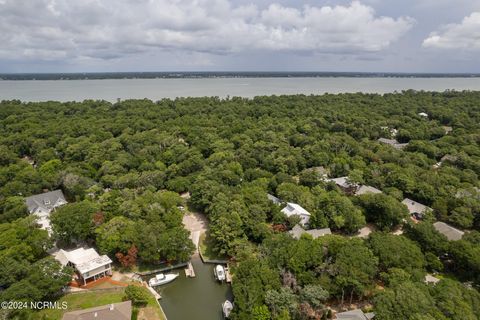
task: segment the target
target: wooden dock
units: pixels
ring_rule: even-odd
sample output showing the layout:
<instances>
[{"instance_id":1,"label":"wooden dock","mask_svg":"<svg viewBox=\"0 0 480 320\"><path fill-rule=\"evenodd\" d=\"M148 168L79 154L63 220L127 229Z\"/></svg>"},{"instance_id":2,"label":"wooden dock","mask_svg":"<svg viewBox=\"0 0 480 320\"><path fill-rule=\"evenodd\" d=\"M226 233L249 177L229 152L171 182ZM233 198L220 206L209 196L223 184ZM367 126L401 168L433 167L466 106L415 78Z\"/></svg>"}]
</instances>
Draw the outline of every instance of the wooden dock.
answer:
<instances>
[{"instance_id":1,"label":"wooden dock","mask_svg":"<svg viewBox=\"0 0 480 320\"><path fill-rule=\"evenodd\" d=\"M190 277L193 278L196 276L195 273L193 266L191 262L188 262L187 268L185 269L185 273L186 277Z\"/></svg>"},{"instance_id":2,"label":"wooden dock","mask_svg":"<svg viewBox=\"0 0 480 320\"><path fill-rule=\"evenodd\" d=\"M161 295L155 290L145 282L146 283L144 283L147 288L154 296L156 300L160 300L161 299Z\"/></svg>"},{"instance_id":3,"label":"wooden dock","mask_svg":"<svg viewBox=\"0 0 480 320\"><path fill-rule=\"evenodd\" d=\"M225 268L225 275L226 283L230 283L232 282L232 278L231 274L229 270L229 266L227 265Z\"/></svg>"}]
</instances>

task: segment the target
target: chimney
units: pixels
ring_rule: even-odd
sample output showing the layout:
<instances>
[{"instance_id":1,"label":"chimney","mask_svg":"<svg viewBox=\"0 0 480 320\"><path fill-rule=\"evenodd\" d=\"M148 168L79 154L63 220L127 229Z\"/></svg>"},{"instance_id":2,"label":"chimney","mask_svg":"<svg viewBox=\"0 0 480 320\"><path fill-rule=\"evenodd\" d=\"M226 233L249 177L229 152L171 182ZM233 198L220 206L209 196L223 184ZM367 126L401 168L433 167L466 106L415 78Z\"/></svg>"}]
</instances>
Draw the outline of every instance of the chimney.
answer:
<instances>
[{"instance_id":1,"label":"chimney","mask_svg":"<svg viewBox=\"0 0 480 320\"><path fill-rule=\"evenodd\" d=\"M109 309L111 310L109 311L113 311L114 309L114 304L111 304Z\"/></svg>"}]
</instances>

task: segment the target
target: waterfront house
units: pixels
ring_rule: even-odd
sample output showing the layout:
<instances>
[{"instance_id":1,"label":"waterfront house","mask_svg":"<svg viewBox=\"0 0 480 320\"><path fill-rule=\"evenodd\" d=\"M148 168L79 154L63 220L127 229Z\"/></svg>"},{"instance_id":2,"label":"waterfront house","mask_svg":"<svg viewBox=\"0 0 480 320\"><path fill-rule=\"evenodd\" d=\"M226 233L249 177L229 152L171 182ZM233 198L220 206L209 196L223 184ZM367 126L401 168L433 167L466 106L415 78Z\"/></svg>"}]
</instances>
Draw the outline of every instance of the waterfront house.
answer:
<instances>
[{"instance_id":1,"label":"waterfront house","mask_svg":"<svg viewBox=\"0 0 480 320\"><path fill-rule=\"evenodd\" d=\"M349 311L337 313L336 315L336 319L341 320L370 320L374 318L376 314L372 313L365 313L360 309L355 309Z\"/></svg>"},{"instance_id":2,"label":"waterfront house","mask_svg":"<svg viewBox=\"0 0 480 320\"><path fill-rule=\"evenodd\" d=\"M88 280L95 280L112 274L111 268L112 260L106 255L99 255L94 248L90 248L86 249L82 248L78 248L78 249L67 251L61 249L56 253L54 255L56 260L60 262L64 266L70 266L74 268L80 282L86 285Z\"/></svg>"},{"instance_id":3,"label":"waterfront house","mask_svg":"<svg viewBox=\"0 0 480 320\"><path fill-rule=\"evenodd\" d=\"M428 211L432 212L432 208L431 208L413 200L406 198L401 202L405 205L406 205L411 216L415 217L417 219L421 220Z\"/></svg>"},{"instance_id":4,"label":"waterfront house","mask_svg":"<svg viewBox=\"0 0 480 320\"><path fill-rule=\"evenodd\" d=\"M288 232L291 234L293 238L298 239L304 234L309 234L315 239L322 236L331 234L331 232L330 228L314 229L306 230L299 225L299 223L292 228L292 230Z\"/></svg>"},{"instance_id":5,"label":"waterfront house","mask_svg":"<svg viewBox=\"0 0 480 320\"><path fill-rule=\"evenodd\" d=\"M464 232L453 227L443 222L435 222L433 225L436 230L440 233L446 236L448 240L452 241L459 240L463 237L464 233Z\"/></svg>"},{"instance_id":6,"label":"waterfront house","mask_svg":"<svg viewBox=\"0 0 480 320\"><path fill-rule=\"evenodd\" d=\"M300 224L304 226L308 225L310 218L311 214L306 210L298 204L294 203L287 202L287 205L281 211L288 217L294 216L295 215L300 217Z\"/></svg>"},{"instance_id":7,"label":"waterfront house","mask_svg":"<svg viewBox=\"0 0 480 320\"><path fill-rule=\"evenodd\" d=\"M31 196L26 198L26 205L29 212L37 217L37 221L40 225L41 229L47 230L50 235L52 231L49 217L51 212L57 208L63 205L68 204L61 190L56 190L48 192Z\"/></svg>"},{"instance_id":8,"label":"waterfront house","mask_svg":"<svg viewBox=\"0 0 480 320\"><path fill-rule=\"evenodd\" d=\"M63 315L62 320L130 320L132 316L132 305L131 301L126 301L102 306L68 312Z\"/></svg>"}]
</instances>

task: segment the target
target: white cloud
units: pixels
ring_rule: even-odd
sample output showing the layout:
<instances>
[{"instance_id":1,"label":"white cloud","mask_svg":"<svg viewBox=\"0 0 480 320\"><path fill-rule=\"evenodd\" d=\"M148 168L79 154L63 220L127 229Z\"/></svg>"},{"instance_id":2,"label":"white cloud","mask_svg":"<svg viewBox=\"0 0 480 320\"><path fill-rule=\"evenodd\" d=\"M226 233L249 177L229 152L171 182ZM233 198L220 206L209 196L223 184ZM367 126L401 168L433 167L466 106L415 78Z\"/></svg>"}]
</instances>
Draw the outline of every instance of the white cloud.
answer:
<instances>
[{"instance_id":1,"label":"white cloud","mask_svg":"<svg viewBox=\"0 0 480 320\"><path fill-rule=\"evenodd\" d=\"M455 24L449 24L442 27L440 31L433 32L423 42L423 46L427 48L454 49L480 50L480 12L475 12L464 18L461 23Z\"/></svg>"},{"instance_id":2,"label":"white cloud","mask_svg":"<svg viewBox=\"0 0 480 320\"><path fill-rule=\"evenodd\" d=\"M263 10L254 5L234 5L231 0L84 0L80 1L60 0L34 0L30 1L0 0L0 39L1 43L0 58L7 59L54 59L93 58L106 59L158 51L192 52L222 54L236 53L248 51L283 51L358 53L382 51L412 28L414 21L408 17L397 18L377 16L373 8L356 1L346 6L305 6L301 8L289 7L278 4L272 4Z\"/></svg>"}]
</instances>

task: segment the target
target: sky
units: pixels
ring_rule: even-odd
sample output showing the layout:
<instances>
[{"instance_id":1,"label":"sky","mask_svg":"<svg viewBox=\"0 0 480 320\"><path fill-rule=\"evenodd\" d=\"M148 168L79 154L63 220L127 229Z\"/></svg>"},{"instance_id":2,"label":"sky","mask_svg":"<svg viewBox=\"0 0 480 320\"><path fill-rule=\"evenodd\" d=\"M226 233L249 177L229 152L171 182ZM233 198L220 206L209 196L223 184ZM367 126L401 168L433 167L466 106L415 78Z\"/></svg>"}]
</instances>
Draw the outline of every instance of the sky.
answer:
<instances>
[{"instance_id":1,"label":"sky","mask_svg":"<svg viewBox=\"0 0 480 320\"><path fill-rule=\"evenodd\" d=\"M0 73L60 72L191 71L317 71L362 72L439 72L480 73L480 0L356 0L352 1L332 0L256 0L9 0L0 0Z\"/></svg>"}]
</instances>

